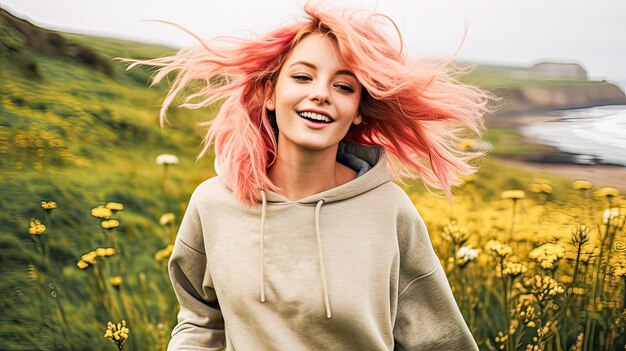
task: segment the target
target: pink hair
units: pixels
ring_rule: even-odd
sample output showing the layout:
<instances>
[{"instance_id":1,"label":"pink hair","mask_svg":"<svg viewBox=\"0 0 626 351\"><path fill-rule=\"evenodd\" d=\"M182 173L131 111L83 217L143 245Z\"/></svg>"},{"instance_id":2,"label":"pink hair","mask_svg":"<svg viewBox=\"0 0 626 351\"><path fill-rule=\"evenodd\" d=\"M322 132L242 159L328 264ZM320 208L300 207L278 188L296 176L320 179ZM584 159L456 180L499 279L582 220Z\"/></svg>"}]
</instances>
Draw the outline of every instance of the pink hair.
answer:
<instances>
[{"instance_id":1,"label":"pink hair","mask_svg":"<svg viewBox=\"0 0 626 351\"><path fill-rule=\"evenodd\" d=\"M450 61L422 60L414 63L407 60L402 51L402 37L398 31L399 49L379 28L383 20L389 21L397 32L397 27L387 16L359 11L345 11L306 4L304 10L308 18L279 28L258 38L247 39L220 37L206 42L191 33L201 44L181 51L173 56L151 60L133 60L128 69L140 64L160 67L151 84L156 84L172 72L178 73L160 111L161 126L166 119L166 110L177 95L185 95L182 107L196 109L222 102L214 120L200 124L209 126L199 158L204 156L212 144L224 177L241 203L257 206L259 188L277 189L267 175L267 170L274 160L277 147L276 134L265 106L282 65L293 48L308 34L321 33L334 39L344 61L349 65L364 88L359 109L364 122L350 129L344 140L357 144L382 146L389 152L389 166L396 177L420 178L427 187L442 189L447 196L451 198L451 187L459 182L459 177L476 172L468 161L482 153L458 149L458 144L468 131L480 135L483 129L483 117L490 97L476 87L461 84L452 77ZM183 93L196 82L203 83L195 92Z\"/></svg>"}]
</instances>

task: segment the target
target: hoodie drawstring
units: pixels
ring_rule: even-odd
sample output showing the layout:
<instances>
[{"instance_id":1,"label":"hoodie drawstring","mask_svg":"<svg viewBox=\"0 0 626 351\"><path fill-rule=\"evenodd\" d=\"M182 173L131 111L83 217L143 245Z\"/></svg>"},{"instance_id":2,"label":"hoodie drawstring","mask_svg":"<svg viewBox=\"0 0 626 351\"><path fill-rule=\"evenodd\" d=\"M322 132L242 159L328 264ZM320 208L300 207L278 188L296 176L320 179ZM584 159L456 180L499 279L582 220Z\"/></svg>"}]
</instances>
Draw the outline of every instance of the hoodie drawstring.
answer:
<instances>
[{"instance_id":1,"label":"hoodie drawstring","mask_svg":"<svg viewBox=\"0 0 626 351\"><path fill-rule=\"evenodd\" d=\"M319 215L321 207L324 203L322 199L317 202L315 213L315 226L317 242L318 250L318 255L321 275L322 287L327 318L331 318L331 313L329 301L328 290L326 278L321 240L319 226Z\"/></svg>"},{"instance_id":2,"label":"hoodie drawstring","mask_svg":"<svg viewBox=\"0 0 626 351\"><path fill-rule=\"evenodd\" d=\"M318 257L320 269L322 289L326 313L326 318L331 318L332 314L331 313L327 283L326 279L324 262L319 222L320 212L321 206L326 202L321 199L316 203L315 216L315 228L318 251ZM264 234L267 200L264 189L260 189L262 201L261 216L260 245L260 299L263 304L266 300L265 295L264 263Z\"/></svg>"},{"instance_id":3,"label":"hoodie drawstring","mask_svg":"<svg viewBox=\"0 0 626 351\"><path fill-rule=\"evenodd\" d=\"M264 190L260 188L262 200L261 219L260 242L260 299L262 303L265 302L265 292L264 271L264 229L265 225L266 205L267 200L266 199L266 195Z\"/></svg>"}]
</instances>

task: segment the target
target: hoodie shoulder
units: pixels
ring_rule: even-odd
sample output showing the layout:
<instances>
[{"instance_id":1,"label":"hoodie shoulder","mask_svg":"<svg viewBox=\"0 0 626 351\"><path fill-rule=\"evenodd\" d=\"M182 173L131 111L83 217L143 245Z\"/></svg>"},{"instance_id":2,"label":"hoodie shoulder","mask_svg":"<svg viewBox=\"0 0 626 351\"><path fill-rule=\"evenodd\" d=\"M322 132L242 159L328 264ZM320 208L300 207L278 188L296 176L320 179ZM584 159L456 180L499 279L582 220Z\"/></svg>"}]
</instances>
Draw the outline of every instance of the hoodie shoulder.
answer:
<instances>
[{"instance_id":1,"label":"hoodie shoulder","mask_svg":"<svg viewBox=\"0 0 626 351\"><path fill-rule=\"evenodd\" d=\"M205 180L198 185L194 191L194 193L199 192L211 191L211 190L216 188L217 187L224 187L218 176L214 176Z\"/></svg>"},{"instance_id":2,"label":"hoodie shoulder","mask_svg":"<svg viewBox=\"0 0 626 351\"><path fill-rule=\"evenodd\" d=\"M197 186L193 192L190 199L190 204L200 205L201 204L205 205L211 203L217 203L227 199L230 200L234 198L231 191L223 184L218 176L215 176L204 181Z\"/></svg>"},{"instance_id":3,"label":"hoodie shoulder","mask_svg":"<svg viewBox=\"0 0 626 351\"><path fill-rule=\"evenodd\" d=\"M381 186L385 192L385 196L394 204L398 211L398 215L400 218L413 219L421 218L414 204L409 196L404 189L393 181L389 181Z\"/></svg>"}]
</instances>

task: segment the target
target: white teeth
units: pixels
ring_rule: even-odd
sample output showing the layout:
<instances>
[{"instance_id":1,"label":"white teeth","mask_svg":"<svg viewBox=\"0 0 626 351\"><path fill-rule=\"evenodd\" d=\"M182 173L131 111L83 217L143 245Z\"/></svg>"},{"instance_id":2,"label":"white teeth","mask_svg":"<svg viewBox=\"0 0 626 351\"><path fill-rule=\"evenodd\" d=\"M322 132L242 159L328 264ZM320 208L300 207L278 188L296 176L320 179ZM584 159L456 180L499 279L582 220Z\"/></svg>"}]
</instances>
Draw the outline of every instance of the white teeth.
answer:
<instances>
[{"instance_id":1,"label":"white teeth","mask_svg":"<svg viewBox=\"0 0 626 351\"><path fill-rule=\"evenodd\" d=\"M333 121L328 117L324 115L312 112L306 111L307 112L302 112L298 113L300 116L306 118L314 120L329 123Z\"/></svg>"}]
</instances>

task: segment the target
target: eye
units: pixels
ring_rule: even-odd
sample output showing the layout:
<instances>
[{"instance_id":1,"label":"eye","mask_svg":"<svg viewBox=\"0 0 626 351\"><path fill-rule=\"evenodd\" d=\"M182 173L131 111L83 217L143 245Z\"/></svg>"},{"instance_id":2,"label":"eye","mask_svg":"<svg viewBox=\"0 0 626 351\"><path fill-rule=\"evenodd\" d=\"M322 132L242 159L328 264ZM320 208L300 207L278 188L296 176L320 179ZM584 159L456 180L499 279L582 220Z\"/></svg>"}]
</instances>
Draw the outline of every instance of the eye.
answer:
<instances>
[{"instance_id":1,"label":"eye","mask_svg":"<svg viewBox=\"0 0 626 351\"><path fill-rule=\"evenodd\" d=\"M354 92L354 90L350 85L344 84L336 84L335 87L340 91L344 93L350 93Z\"/></svg>"},{"instance_id":2,"label":"eye","mask_svg":"<svg viewBox=\"0 0 626 351\"><path fill-rule=\"evenodd\" d=\"M311 79L308 75L298 74L294 75L293 74L292 78L297 81L310 81Z\"/></svg>"}]
</instances>

